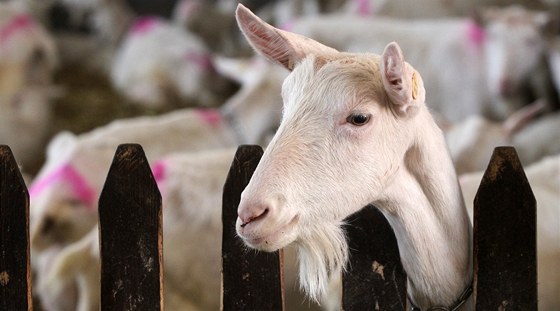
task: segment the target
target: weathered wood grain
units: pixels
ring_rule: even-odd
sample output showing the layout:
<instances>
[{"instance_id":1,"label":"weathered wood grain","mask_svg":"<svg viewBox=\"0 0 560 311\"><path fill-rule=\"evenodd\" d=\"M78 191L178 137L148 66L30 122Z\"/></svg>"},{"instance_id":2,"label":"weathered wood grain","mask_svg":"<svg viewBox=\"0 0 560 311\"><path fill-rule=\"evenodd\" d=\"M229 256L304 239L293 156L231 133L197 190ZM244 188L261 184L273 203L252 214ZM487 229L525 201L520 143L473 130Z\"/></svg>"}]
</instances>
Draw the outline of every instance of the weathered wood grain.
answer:
<instances>
[{"instance_id":1,"label":"weathered wood grain","mask_svg":"<svg viewBox=\"0 0 560 311\"><path fill-rule=\"evenodd\" d=\"M499 147L495 149L474 201L474 265L476 302L477 310L537 310L537 275L536 252L536 201L515 149L511 147Z\"/></svg>"},{"instance_id":2,"label":"weathered wood grain","mask_svg":"<svg viewBox=\"0 0 560 311\"><path fill-rule=\"evenodd\" d=\"M247 185L263 153L262 148L258 146L240 146L234 158L224 187L223 200L223 212L222 216L223 226L222 257L222 310L283 310L282 263L282 252L266 253L247 249L237 235L235 229L235 224L237 217L237 209L240 199L240 194Z\"/></svg>"},{"instance_id":3,"label":"weathered wood grain","mask_svg":"<svg viewBox=\"0 0 560 311\"><path fill-rule=\"evenodd\" d=\"M347 218L345 228L349 246L350 259L347 269L343 275L343 310L348 311L375 310L398 310L402 311L406 309L406 274L401 263L396 238L390 225L382 213L372 205L369 205Z\"/></svg>"},{"instance_id":4,"label":"weathered wood grain","mask_svg":"<svg viewBox=\"0 0 560 311\"><path fill-rule=\"evenodd\" d=\"M145 310L149 311L163 310L162 223L162 199L141 146L134 144L125 144L118 147L100 196L99 205L100 235L101 267L101 310Z\"/></svg>"},{"instance_id":5,"label":"weathered wood grain","mask_svg":"<svg viewBox=\"0 0 560 311\"><path fill-rule=\"evenodd\" d=\"M29 195L17 164L9 147L4 145L0 145L0 310L32 310L29 235Z\"/></svg>"}]
</instances>

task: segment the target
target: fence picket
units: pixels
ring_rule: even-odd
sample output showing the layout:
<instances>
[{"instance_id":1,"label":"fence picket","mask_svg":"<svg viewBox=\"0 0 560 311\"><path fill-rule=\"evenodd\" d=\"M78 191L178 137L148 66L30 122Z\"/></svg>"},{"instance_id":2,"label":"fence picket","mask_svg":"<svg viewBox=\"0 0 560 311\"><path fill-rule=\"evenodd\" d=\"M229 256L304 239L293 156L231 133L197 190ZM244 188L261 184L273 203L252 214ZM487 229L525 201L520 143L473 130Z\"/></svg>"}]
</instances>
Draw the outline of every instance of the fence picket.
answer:
<instances>
[{"instance_id":1,"label":"fence picket","mask_svg":"<svg viewBox=\"0 0 560 311\"><path fill-rule=\"evenodd\" d=\"M162 203L160 194L141 146L136 144L125 144L118 147L99 200L101 271L101 310L163 310ZM536 215L536 201L514 148L510 147L497 147L481 183L474 202L474 293L476 300L476 310L537 310ZM283 310L282 252L268 253L248 250L236 235L235 224L240 195L248 183L263 153L259 146L239 146L224 186L223 201L222 290L222 310ZM384 216L374 207L370 205L346 219L345 229L349 240L350 258L348 269L343 276L343 310L406 310L406 276L401 263L394 233ZM0 310L32 310L29 246L29 196L16 162L8 146L0 145Z\"/></svg>"},{"instance_id":2,"label":"fence picket","mask_svg":"<svg viewBox=\"0 0 560 311\"><path fill-rule=\"evenodd\" d=\"M495 149L474 201L474 266L476 305L477 310L537 310L537 278L536 249L536 201L514 147L499 147Z\"/></svg>"},{"instance_id":3,"label":"fence picket","mask_svg":"<svg viewBox=\"0 0 560 311\"><path fill-rule=\"evenodd\" d=\"M240 199L240 194L247 185L263 153L262 148L258 146L240 146L236 153L224 187L222 219L223 224L222 259L222 310L284 310L282 280L282 256L281 252L270 253L249 251L236 234L235 227L237 216L237 209Z\"/></svg>"},{"instance_id":4,"label":"fence picket","mask_svg":"<svg viewBox=\"0 0 560 311\"><path fill-rule=\"evenodd\" d=\"M134 144L125 144L118 147L101 194L99 202L101 273L101 310L163 310L162 211L162 199L141 146Z\"/></svg>"},{"instance_id":5,"label":"fence picket","mask_svg":"<svg viewBox=\"0 0 560 311\"><path fill-rule=\"evenodd\" d=\"M401 263L396 238L390 225L382 213L372 205L368 205L360 211L352 215L345 220L346 224L345 228L349 245L350 259L347 270L343 275L343 310L348 311L357 310L406 310L406 274Z\"/></svg>"},{"instance_id":6,"label":"fence picket","mask_svg":"<svg viewBox=\"0 0 560 311\"><path fill-rule=\"evenodd\" d=\"M4 145L0 145L0 310L32 310L31 279L29 249L29 195L17 164L9 147Z\"/></svg>"}]
</instances>

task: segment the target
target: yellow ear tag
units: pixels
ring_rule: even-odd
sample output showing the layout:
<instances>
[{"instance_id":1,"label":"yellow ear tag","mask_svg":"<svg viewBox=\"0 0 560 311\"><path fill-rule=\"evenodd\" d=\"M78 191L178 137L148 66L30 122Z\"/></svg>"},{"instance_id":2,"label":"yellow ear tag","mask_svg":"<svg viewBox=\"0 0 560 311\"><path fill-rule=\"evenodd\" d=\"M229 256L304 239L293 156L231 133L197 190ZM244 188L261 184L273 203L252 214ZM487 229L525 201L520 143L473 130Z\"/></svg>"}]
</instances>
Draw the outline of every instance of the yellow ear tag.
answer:
<instances>
[{"instance_id":1,"label":"yellow ear tag","mask_svg":"<svg viewBox=\"0 0 560 311\"><path fill-rule=\"evenodd\" d=\"M416 72L414 72L412 76L412 96L413 100L416 100L418 96L418 82L416 74Z\"/></svg>"}]
</instances>

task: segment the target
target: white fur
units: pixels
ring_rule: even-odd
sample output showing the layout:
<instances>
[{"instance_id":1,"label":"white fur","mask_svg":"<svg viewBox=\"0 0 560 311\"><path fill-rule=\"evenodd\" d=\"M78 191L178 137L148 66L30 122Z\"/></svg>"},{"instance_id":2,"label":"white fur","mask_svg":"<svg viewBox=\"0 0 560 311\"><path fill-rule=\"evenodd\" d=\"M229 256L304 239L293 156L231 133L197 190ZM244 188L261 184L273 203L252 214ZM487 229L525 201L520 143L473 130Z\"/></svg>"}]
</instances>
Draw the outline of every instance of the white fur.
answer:
<instances>
[{"instance_id":1,"label":"white fur","mask_svg":"<svg viewBox=\"0 0 560 311\"><path fill-rule=\"evenodd\" d=\"M135 26L129 31L117 50L112 63L111 79L115 87L125 95L136 102L154 106L171 105L174 98L186 100L193 100L201 106L216 106L222 99L219 94L228 88L227 81L214 71L212 55L203 42L191 33L164 20L155 18L148 22L153 24L140 31L134 30Z\"/></svg>"},{"instance_id":2,"label":"white fur","mask_svg":"<svg viewBox=\"0 0 560 311\"><path fill-rule=\"evenodd\" d=\"M221 251L221 231L222 189L235 153L235 149L221 149L196 153L176 153L167 155L159 160L166 167L163 177L158 183L162 193L164 226L163 226L165 301L167 310L183 311L200 310L219 310ZM93 311L99 309L99 250L98 230L96 226L91 232L79 241L64 248L55 259L53 266L44 283L44 290L55 293L66 285L78 281L78 289L81 297L79 301L84 307L78 311ZM285 273L287 308L301 308L302 298L294 285L296 281L295 264L295 253L288 249L285 253Z\"/></svg>"},{"instance_id":3,"label":"white fur","mask_svg":"<svg viewBox=\"0 0 560 311\"><path fill-rule=\"evenodd\" d=\"M23 170L28 172L33 169L37 162L37 157L42 151L47 141L51 124L52 112L52 94L55 90L51 87L31 86L25 86L21 89L17 90L11 90L4 93L0 94L0 106L2 110L0 114L0 143L10 146L15 158L22 167Z\"/></svg>"},{"instance_id":4,"label":"white fur","mask_svg":"<svg viewBox=\"0 0 560 311\"><path fill-rule=\"evenodd\" d=\"M471 249L471 227L451 160L443 136L424 104L424 86L420 74L404 60L399 47L394 43L389 44L382 55L340 53L309 39L277 29L267 24L240 5L236 11L239 25L253 47L263 55L293 71L286 79L283 86L284 112L281 125L264 154L251 180L242 195L238 211L237 232L247 245L270 252L295 242L299 249L301 283L311 297L321 297L329 286L325 279L338 274L346 263L346 256L331 255L346 252L347 245L344 239L336 238L325 243L314 232L321 232L330 237L342 237L341 220L372 202L383 211L395 231L404 267L409 277L409 293L414 303L423 309L432 306L450 306L471 281L472 268ZM361 126L352 124L366 118L370 119ZM305 271L311 262L316 271ZM365 117L353 119L356 114Z\"/></svg>"},{"instance_id":5,"label":"white fur","mask_svg":"<svg viewBox=\"0 0 560 311\"><path fill-rule=\"evenodd\" d=\"M156 160L165 154L175 151L194 151L227 147L233 147L239 144L256 143L266 144L268 137L277 126L280 113L281 101L279 94L280 80L286 75L285 70L278 68L269 68L270 65L259 61L247 65L246 68L237 67L237 72L230 72L231 77L237 75L242 87L239 93L226 102L221 110L184 109L157 117L142 117L115 121L108 125L78 136L68 133L62 133L56 136L48 146L47 161L35 179L40 180L55 171L63 164L70 163L95 191L99 194L117 145L121 143L141 143L150 161ZM31 197L31 243L36 259L53 247L60 247L76 241L83 237L97 221L96 205L90 206L79 199L68 184L62 179L51 184L40 193ZM240 62L232 61L230 66ZM42 295L40 288L37 292Z\"/></svg>"},{"instance_id":6,"label":"white fur","mask_svg":"<svg viewBox=\"0 0 560 311\"><path fill-rule=\"evenodd\" d=\"M445 131L446 139L458 174L484 170L487 166L494 148L498 146L510 145L516 147L518 155L525 166L538 161L544 157L560 153L560 113L551 113L538 118L534 116L543 106L537 102L516 112L503 122L495 122L479 116L472 116L461 122L452 125Z\"/></svg>"},{"instance_id":7,"label":"white fur","mask_svg":"<svg viewBox=\"0 0 560 311\"><path fill-rule=\"evenodd\" d=\"M53 38L44 28L30 13L24 2L11 1L0 3L0 117L0 143L9 145L24 170L33 170L36 165L37 156L41 151L49 134L52 111L52 105L51 101L57 91L51 84L58 64L57 50Z\"/></svg>"},{"instance_id":8,"label":"white fur","mask_svg":"<svg viewBox=\"0 0 560 311\"><path fill-rule=\"evenodd\" d=\"M359 52L381 52L385 45L392 41L398 42L407 56L408 61L423 74L428 94L427 103L431 110L439 112L451 121L456 122L469 115L480 114L493 119L503 119L526 103L517 98L521 91L520 87L526 80L542 70L542 60L545 50L545 37L541 30L543 24L550 18L546 13L531 11L518 7L509 7L501 9L488 10L483 14L484 26L478 25L472 19L462 17L433 20L409 20L383 17L367 18L345 14L309 17L294 21L290 30L303 35L340 50Z\"/></svg>"},{"instance_id":9,"label":"white fur","mask_svg":"<svg viewBox=\"0 0 560 311\"><path fill-rule=\"evenodd\" d=\"M239 143L257 143L261 145L266 145L279 125L282 112L282 99L280 95L282 82L289 72L285 69L270 63L259 57L248 60L217 58L216 62L217 70L223 75L235 80L243 87L225 103L220 109L226 119L230 120L234 132L239 136Z\"/></svg>"},{"instance_id":10,"label":"white fur","mask_svg":"<svg viewBox=\"0 0 560 311\"><path fill-rule=\"evenodd\" d=\"M515 4L543 9L547 8L547 6L551 8L558 4L554 4L555 0L542 1L528 0L508 0L510 1L494 0L467 1L457 0L419 0L415 1L397 0L348 0L344 8L348 13L370 16L375 19L378 16L388 16L411 19L412 18L420 19L439 18L445 18L453 16L465 16L471 14L482 7L511 5Z\"/></svg>"},{"instance_id":11,"label":"white fur","mask_svg":"<svg viewBox=\"0 0 560 311\"><path fill-rule=\"evenodd\" d=\"M18 78L31 78L42 85L51 83L53 72L57 69L58 59L56 46L52 36L47 31L31 14L24 2L14 1L10 1L0 3L0 27L3 33L3 41L0 45L0 65L2 69L6 66L19 66L24 72L15 76ZM14 72L11 73L13 79Z\"/></svg>"}]
</instances>

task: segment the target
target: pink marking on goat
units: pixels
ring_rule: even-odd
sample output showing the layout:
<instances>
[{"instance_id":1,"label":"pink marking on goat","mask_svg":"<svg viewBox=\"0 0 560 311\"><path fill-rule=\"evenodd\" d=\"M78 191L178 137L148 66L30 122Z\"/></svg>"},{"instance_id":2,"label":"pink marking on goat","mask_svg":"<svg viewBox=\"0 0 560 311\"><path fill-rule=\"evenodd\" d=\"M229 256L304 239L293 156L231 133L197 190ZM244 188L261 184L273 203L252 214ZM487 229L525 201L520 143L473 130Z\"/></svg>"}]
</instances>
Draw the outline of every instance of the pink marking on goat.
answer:
<instances>
[{"instance_id":1,"label":"pink marking on goat","mask_svg":"<svg viewBox=\"0 0 560 311\"><path fill-rule=\"evenodd\" d=\"M478 47L482 46L482 45L486 38L486 34L484 28L483 28L475 22L473 21L469 21L467 25L467 36L469 41L473 46Z\"/></svg>"},{"instance_id":2,"label":"pink marking on goat","mask_svg":"<svg viewBox=\"0 0 560 311\"><path fill-rule=\"evenodd\" d=\"M155 180L158 184L165 179L166 175L166 165L165 161L161 160L155 162L152 168L152 173L154 177Z\"/></svg>"},{"instance_id":3,"label":"pink marking on goat","mask_svg":"<svg viewBox=\"0 0 560 311\"><path fill-rule=\"evenodd\" d=\"M21 30L26 29L33 25L34 25L34 21L29 15L25 14L21 14L16 16L7 24L0 30L0 42L4 42L10 38L14 34Z\"/></svg>"},{"instance_id":4,"label":"pink marking on goat","mask_svg":"<svg viewBox=\"0 0 560 311\"><path fill-rule=\"evenodd\" d=\"M184 56L184 59L189 62L193 62L195 64L201 69L205 71L212 72L216 72L216 70L214 66L212 58L208 54L195 52L191 51L187 51Z\"/></svg>"},{"instance_id":5,"label":"pink marking on goat","mask_svg":"<svg viewBox=\"0 0 560 311\"><path fill-rule=\"evenodd\" d=\"M157 17L149 16L145 16L147 17L141 17L137 19L131 28L131 32L134 34L140 35L145 34L152 30L157 25L159 21Z\"/></svg>"},{"instance_id":6,"label":"pink marking on goat","mask_svg":"<svg viewBox=\"0 0 560 311\"><path fill-rule=\"evenodd\" d=\"M219 110L217 109L196 109L195 111L203 121L213 126L216 126L222 122L223 117Z\"/></svg>"},{"instance_id":7,"label":"pink marking on goat","mask_svg":"<svg viewBox=\"0 0 560 311\"><path fill-rule=\"evenodd\" d=\"M81 201L85 203L88 207L93 205L95 198L95 191L86 180L71 164L68 163L61 166L60 167L41 179L34 182L29 189L30 198L31 197L37 196L53 183L59 181L63 181L71 185L74 192Z\"/></svg>"},{"instance_id":8,"label":"pink marking on goat","mask_svg":"<svg viewBox=\"0 0 560 311\"><path fill-rule=\"evenodd\" d=\"M372 5L370 0L356 0L357 2L357 6L358 14L362 16L369 16L373 14L374 13Z\"/></svg>"},{"instance_id":9,"label":"pink marking on goat","mask_svg":"<svg viewBox=\"0 0 560 311\"><path fill-rule=\"evenodd\" d=\"M167 163L163 160L157 160L152 166L152 173L161 194L162 193L164 192L164 187L163 182L167 176Z\"/></svg>"}]
</instances>

